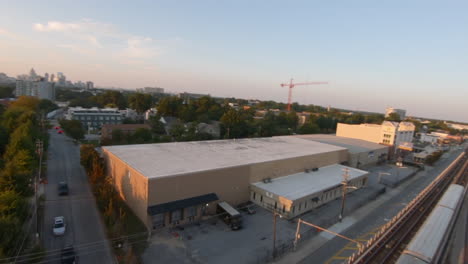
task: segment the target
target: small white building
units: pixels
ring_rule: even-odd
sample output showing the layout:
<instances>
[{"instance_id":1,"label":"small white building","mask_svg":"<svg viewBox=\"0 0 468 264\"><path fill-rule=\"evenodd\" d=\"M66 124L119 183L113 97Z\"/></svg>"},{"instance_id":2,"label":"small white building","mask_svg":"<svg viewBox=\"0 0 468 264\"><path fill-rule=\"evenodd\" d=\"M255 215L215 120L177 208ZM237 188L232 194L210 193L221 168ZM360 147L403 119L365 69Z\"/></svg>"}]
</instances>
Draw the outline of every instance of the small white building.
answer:
<instances>
[{"instance_id":1,"label":"small white building","mask_svg":"<svg viewBox=\"0 0 468 264\"><path fill-rule=\"evenodd\" d=\"M425 142L433 144L437 144L439 137L440 136L429 133L420 133L419 136L421 137L418 139L422 142Z\"/></svg>"},{"instance_id":2,"label":"small white building","mask_svg":"<svg viewBox=\"0 0 468 264\"><path fill-rule=\"evenodd\" d=\"M269 179L258 182L250 183L250 200L254 203L259 205L269 210L277 212L286 218L290 219L302 214L338 198L342 196L342 185L343 175L347 170L348 174L348 184L358 189L366 186L368 172L338 164L327 166L273 179ZM348 192L352 192L355 189L349 189Z\"/></svg>"}]
</instances>

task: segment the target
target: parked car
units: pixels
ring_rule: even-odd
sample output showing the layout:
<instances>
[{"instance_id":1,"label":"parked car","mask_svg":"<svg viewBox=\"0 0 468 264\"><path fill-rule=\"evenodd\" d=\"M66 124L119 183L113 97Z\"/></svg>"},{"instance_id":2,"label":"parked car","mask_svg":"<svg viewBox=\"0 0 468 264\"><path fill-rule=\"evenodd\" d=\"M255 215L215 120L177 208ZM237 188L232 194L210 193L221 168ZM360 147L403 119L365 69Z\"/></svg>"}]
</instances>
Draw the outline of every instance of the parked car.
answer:
<instances>
[{"instance_id":1,"label":"parked car","mask_svg":"<svg viewBox=\"0 0 468 264\"><path fill-rule=\"evenodd\" d=\"M54 218L53 234L57 236L60 236L65 234L66 227L65 223L64 218L63 216L59 216Z\"/></svg>"},{"instance_id":2,"label":"parked car","mask_svg":"<svg viewBox=\"0 0 468 264\"><path fill-rule=\"evenodd\" d=\"M59 126L55 126L56 131L57 130L61 128Z\"/></svg>"},{"instance_id":3,"label":"parked car","mask_svg":"<svg viewBox=\"0 0 468 264\"><path fill-rule=\"evenodd\" d=\"M58 187L58 195L60 196L64 195L68 195L69 191L68 186L66 182L59 182Z\"/></svg>"},{"instance_id":4,"label":"parked car","mask_svg":"<svg viewBox=\"0 0 468 264\"><path fill-rule=\"evenodd\" d=\"M61 263L64 264L73 264L77 263L77 257L75 252L73 246L68 246L64 248L63 247L61 254Z\"/></svg>"},{"instance_id":5,"label":"parked car","mask_svg":"<svg viewBox=\"0 0 468 264\"><path fill-rule=\"evenodd\" d=\"M63 130L58 130L57 134L58 133L59 134L63 134Z\"/></svg>"}]
</instances>

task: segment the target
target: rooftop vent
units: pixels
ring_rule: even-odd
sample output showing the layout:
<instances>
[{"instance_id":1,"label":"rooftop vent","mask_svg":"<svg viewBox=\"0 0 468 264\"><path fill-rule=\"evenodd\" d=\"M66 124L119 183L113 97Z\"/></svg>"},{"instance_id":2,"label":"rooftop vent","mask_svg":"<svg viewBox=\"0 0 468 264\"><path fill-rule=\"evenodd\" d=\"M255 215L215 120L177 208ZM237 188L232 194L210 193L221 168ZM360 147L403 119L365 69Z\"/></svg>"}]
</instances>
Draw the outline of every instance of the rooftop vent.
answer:
<instances>
[{"instance_id":1,"label":"rooftop vent","mask_svg":"<svg viewBox=\"0 0 468 264\"><path fill-rule=\"evenodd\" d=\"M271 183L272 181L272 179L270 178L265 178L261 181L264 183Z\"/></svg>"},{"instance_id":2,"label":"rooftop vent","mask_svg":"<svg viewBox=\"0 0 468 264\"><path fill-rule=\"evenodd\" d=\"M310 171L310 169L306 168L305 171L305 173L309 173Z\"/></svg>"},{"instance_id":3,"label":"rooftop vent","mask_svg":"<svg viewBox=\"0 0 468 264\"><path fill-rule=\"evenodd\" d=\"M318 171L320 169L316 167L311 169L313 170L311 171Z\"/></svg>"}]
</instances>

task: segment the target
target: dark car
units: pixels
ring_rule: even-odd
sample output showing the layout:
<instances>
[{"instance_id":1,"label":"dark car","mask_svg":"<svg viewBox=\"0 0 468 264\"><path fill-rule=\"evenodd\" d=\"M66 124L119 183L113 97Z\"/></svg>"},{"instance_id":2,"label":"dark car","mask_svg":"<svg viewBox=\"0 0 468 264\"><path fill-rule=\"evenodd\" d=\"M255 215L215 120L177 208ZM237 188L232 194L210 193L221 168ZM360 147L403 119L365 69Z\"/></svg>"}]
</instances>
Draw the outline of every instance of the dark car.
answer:
<instances>
[{"instance_id":1,"label":"dark car","mask_svg":"<svg viewBox=\"0 0 468 264\"><path fill-rule=\"evenodd\" d=\"M68 186L66 182L59 182L58 187L58 194L61 195L68 195L69 191Z\"/></svg>"},{"instance_id":2,"label":"dark car","mask_svg":"<svg viewBox=\"0 0 468 264\"><path fill-rule=\"evenodd\" d=\"M73 264L77 263L77 257L75 253L74 249L72 246L68 246L68 247L63 248L61 254L61 263L64 264Z\"/></svg>"}]
</instances>

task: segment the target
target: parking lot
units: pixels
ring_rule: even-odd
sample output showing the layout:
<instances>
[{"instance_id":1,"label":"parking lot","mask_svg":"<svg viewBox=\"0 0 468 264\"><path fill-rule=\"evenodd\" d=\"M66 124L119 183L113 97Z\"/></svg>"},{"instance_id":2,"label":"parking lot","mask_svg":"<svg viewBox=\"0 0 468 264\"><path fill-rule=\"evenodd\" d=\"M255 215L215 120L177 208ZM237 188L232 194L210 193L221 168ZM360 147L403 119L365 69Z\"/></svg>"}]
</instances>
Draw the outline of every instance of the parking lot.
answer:
<instances>
[{"instance_id":1,"label":"parking lot","mask_svg":"<svg viewBox=\"0 0 468 264\"><path fill-rule=\"evenodd\" d=\"M254 206L255 214L250 215L241 210L243 221L243 229L233 232L220 218L215 218L196 224L189 225L182 228L166 228L153 235L151 243L142 259L148 264L155 260L182 263L264 263L272 257L273 239L273 217L272 213L258 206ZM417 171L412 167L397 168L393 165L383 165L370 168L369 183L367 187L348 194L346 200L345 215L364 205L375 198L385 190L384 186L378 183L379 172L384 172L394 176L402 177ZM338 217L341 207L341 199L337 199L329 203L300 216L304 220L326 228L338 222ZM283 250L291 248L297 226L297 219L290 221L277 217L276 233L278 254ZM303 225L301 227L302 241L319 234L317 231Z\"/></svg>"}]
</instances>

